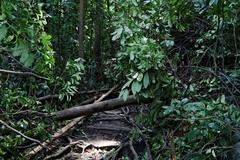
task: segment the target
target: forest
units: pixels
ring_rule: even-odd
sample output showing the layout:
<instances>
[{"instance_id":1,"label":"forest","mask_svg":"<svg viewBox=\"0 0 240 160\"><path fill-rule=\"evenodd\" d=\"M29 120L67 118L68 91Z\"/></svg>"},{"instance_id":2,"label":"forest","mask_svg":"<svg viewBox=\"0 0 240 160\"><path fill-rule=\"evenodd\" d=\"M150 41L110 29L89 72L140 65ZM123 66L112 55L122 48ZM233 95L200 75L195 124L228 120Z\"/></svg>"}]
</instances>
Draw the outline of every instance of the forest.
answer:
<instances>
[{"instance_id":1,"label":"forest","mask_svg":"<svg viewBox=\"0 0 240 160\"><path fill-rule=\"evenodd\" d=\"M235 0L0 0L0 160L136 160L240 160L240 27L240 0Z\"/></svg>"}]
</instances>

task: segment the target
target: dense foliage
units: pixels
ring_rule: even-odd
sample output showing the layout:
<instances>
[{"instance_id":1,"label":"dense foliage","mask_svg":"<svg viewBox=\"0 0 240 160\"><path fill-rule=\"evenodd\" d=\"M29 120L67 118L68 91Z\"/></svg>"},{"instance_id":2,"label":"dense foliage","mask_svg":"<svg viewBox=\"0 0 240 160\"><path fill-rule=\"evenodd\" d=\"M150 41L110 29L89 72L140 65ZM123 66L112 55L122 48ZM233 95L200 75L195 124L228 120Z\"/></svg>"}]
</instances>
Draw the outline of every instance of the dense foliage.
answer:
<instances>
[{"instance_id":1,"label":"dense foliage","mask_svg":"<svg viewBox=\"0 0 240 160\"><path fill-rule=\"evenodd\" d=\"M153 100L148 111L139 113L136 120L139 127L133 130L131 135L134 142L142 141L141 135L143 131L149 142L154 159L192 159L196 160L211 159L239 159L240 130L239 132L240 114L239 106L240 100L240 80L239 45L240 41L239 30L240 21L238 17L240 4L238 0L227 1L221 0L167 0L128 0L84 1L84 28L79 27L79 8L81 4L73 0L30 0L5 0L0 2L0 110L1 118L10 125L28 136L40 139L48 138L56 129L60 123L46 116L41 115L59 110L84 100L74 96L83 90L99 89L117 84L122 85L118 95L126 100L129 95L135 95L138 100L149 98ZM29 145L31 142L0 125L0 158L23 157L23 147ZM7 74L1 70L8 70L34 73L44 78L39 78L32 76L19 76L15 74ZM37 98L48 95L58 95L59 100L41 101ZM79 50L84 51L84 55L80 57ZM82 28L84 35L79 34Z\"/></svg>"}]
</instances>

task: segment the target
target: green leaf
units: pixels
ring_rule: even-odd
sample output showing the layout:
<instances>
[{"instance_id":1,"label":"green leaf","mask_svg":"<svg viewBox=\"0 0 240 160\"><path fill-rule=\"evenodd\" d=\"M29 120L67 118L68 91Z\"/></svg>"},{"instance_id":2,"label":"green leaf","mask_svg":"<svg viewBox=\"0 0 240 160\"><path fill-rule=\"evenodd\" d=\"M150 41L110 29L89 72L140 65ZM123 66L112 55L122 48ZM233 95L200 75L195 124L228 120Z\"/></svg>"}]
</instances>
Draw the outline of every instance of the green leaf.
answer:
<instances>
[{"instance_id":1,"label":"green leaf","mask_svg":"<svg viewBox=\"0 0 240 160\"><path fill-rule=\"evenodd\" d=\"M7 33L7 27L5 25L1 25L0 28L0 41L1 41L6 37Z\"/></svg>"},{"instance_id":2,"label":"green leaf","mask_svg":"<svg viewBox=\"0 0 240 160\"><path fill-rule=\"evenodd\" d=\"M135 57L133 52L131 52L130 55L130 60L134 60Z\"/></svg>"},{"instance_id":3,"label":"green leaf","mask_svg":"<svg viewBox=\"0 0 240 160\"><path fill-rule=\"evenodd\" d=\"M18 41L14 48L12 50L13 55L17 57L20 56L20 62L23 63L24 66L29 67L33 64L34 60L34 55L29 53L29 49L30 50L26 42L22 41Z\"/></svg>"},{"instance_id":4,"label":"green leaf","mask_svg":"<svg viewBox=\"0 0 240 160\"><path fill-rule=\"evenodd\" d=\"M30 55L26 52L23 52L21 56L20 61L21 63L25 63L26 60L27 62L27 60L29 56Z\"/></svg>"},{"instance_id":5,"label":"green leaf","mask_svg":"<svg viewBox=\"0 0 240 160\"><path fill-rule=\"evenodd\" d=\"M0 147L0 155L5 155L7 153L5 152L4 152Z\"/></svg>"},{"instance_id":6,"label":"green leaf","mask_svg":"<svg viewBox=\"0 0 240 160\"><path fill-rule=\"evenodd\" d=\"M160 43L164 45L169 48L170 48L174 46L174 41L172 40L165 40Z\"/></svg>"},{"instance_id":7,"label":"green leaf","mask_svg":"<svg viewBox=\"0 0 240 160\"><path fill-rule=\"evenodd\" d=\"M126 83L123 85L122 89L124 89L128 87L130 87L128 86L132 83L133 79L130 80Z\"/></svg>"},{"instance_id":8,"label":"green leaf","mask_svg":"<svg viewBox=\"0 0 240 160\"><path fill-rule=\"evenodd\" d=\"M220 101L222 104L226 104L226 102L225 95L222 95L220 99Z\"/></svg>"},{"instance_id":9,"label":"green leaf","mask_svg":"<svg viewBox=\"0 0 240 160\"><path fill-rule=\"evenodd\" d=\"M138 82L142 81L143 77L143 73L140 73L137 78L137 81L140 81Z\"/></svg>"},{"instance_id":10,"label":"green leaf","mask_svg":"<svg viewBox=\"0 0 240 160\"><path fill-rule=\"evenodd\" d=\"M33 54L28 54L28 55L27 59L23 62L21 63L23 63L25 67L29 67L32 66L33 62L34 62L34 58Z\"/></svg>"},{"instance_id":11,"label":"green leaf","mask_svg":"<svg viewBox=\"0 0 240 160\"><path fill-rule=\"evenodd\" d=\"M132 0L132 1L135 7L136 6L137 8L138 4L136 0Z\"/></svg>"},{"instance_id":12,"label":"green leaf","mask_svg":"<svg viewBox=\"0 0 240 160\"><path fill-rule=\"evenodd\" d=\"M175 107L173 106L163 106L164 110L165 109L163 113L163 115L166 115L164 116L171 114L175 109Z\"/></svg>"},{"instance_id":13,"label":"green leaf","mask_svg":"<svg viewBox=\"0 0 240 160\"><path fill-rule=\"evenodd\" d=\"M132 84L131 88L134 95L140 91L142 87L142 83L138 82L139 81L134 81Z\"/></svg>"},{"instance_id":14,"label":"green leaf","mask_svg":"<svg viewBox=\"0 0 240 160\"><path fill-rule=\"evenodd\" d=\"M188 103L189 101L189 99L187 98L185 98L181 100L181 104L184 105Z\"/></svg>"},{"instance_id":15,"label":"green leaf","mask_svg":"<svg viewBox=\"0 0 240 160\"><path fill-rule=\"evenodd\" d=\"M136 79L138 77L139 73L135 73L133 76L133 79Z\"/></svg>"},{"instance_id":16,"label":"green leaf","mask_svg":"<svg viewBox=\"0 0 240 160\"><path fill-rule=\"evenodd\" d=\"M130 35L131 37L133 34L133 33L131 29L127 26L124 26L124 31Z\"/></svg>"},{"instance_id":17,"label":"green leaf","mask_svg":"<svg viewBox=\"0 0 240 160\"><path fill-rule=\"evenodd\" d=\"M115 32L112 33L112 35L114 35L112 38L113 41L115 41L121 37L123 30L122 26L121 28L116 29Z\"/></svg>"},{"instance_id":18,"label":"green leaf","mask_svg":"<svg viewBox=\"0 0 240 160\"><path fill-rule=\"evenodd\" d=\"M29 53L29 49L28 45L24 42L22 41L18 41L15 46L16 47L12 48L12 51L13 55L17 57L18 56L22 56L22 54L28 54Z\"/></svg>"},{"instance_id":19,"label":"green leaf","mask_svg":"<svg viewBox=\"0 0 240 160\"><path fill-rule=\"evenodd\" d=\"M41 39L44 46L47 46L51 44L51 41L50 41L52 37L51 36L51 35L46 34L48 33L43 32L41 36Z\"/></svg>"},{"instance_id":20,"label":"green leaf","mask_svg":"<svg viewBox=\"0 0 240 160\"><path fill-rule=\"evenodd\" d=\"M204 108L205 104L204 106L204 103L200 102L191 102L193 103L188 103L185 105L184 106L184 110L187 111L193 111L194 112L199 110L203 108Z\"/></svg>"},{"instance_id":21,"label":"green leaf","mask_svg":"<svg viewBox=\"0 0 240 160\"><path fill-rule=\"evenodd\" d=\"M217 5L217 4L219 0L210 0L209 2L209 6L212 6L213 4L216 5Z\"/></svg>"},{"instance_id":22,"label":"green leaf","mask_svg":"<svg viewBox=\"0 0 240 160\"><path fill-rule=\"evenodd\" d=\"M3 15L0 15L0 21L4 21L6 19L6 15L5 14L1 14Z\"/></svg>"},{"instance_id":23,"label":"green leaf","mask_svg":"<svg viewBox=\"0 0 240 160\"><path fill-rule=\"evenodd\" d=\"M144 76L143 82L144 88L147 88L150 83L149 75L147 71Z\"/></svg>"},{"instance_id":24,"label":"green leaf","mask_svg":"<svg viewBox=\"0 0 240 160\"><path fill-rule=\"evenodd\" d=\"M126 101L129 94L129 93L128 89L125 89L122 94L123 100Z\"/></svg>"}]
</instances>

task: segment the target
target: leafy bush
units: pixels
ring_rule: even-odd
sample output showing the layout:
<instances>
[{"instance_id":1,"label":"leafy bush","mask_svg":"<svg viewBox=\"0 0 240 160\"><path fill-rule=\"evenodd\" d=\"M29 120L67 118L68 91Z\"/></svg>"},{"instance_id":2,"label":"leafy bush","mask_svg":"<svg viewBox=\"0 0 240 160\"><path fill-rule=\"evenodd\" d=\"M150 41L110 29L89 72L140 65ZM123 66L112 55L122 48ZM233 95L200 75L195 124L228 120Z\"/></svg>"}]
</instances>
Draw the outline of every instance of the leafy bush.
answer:
<instances>
[{"instance_id":1,"label":"leafy bush","mask_svg":"<svg viewBox=\"0 0 240 160\"><path fill-rule=\"evenodd\" d=\"M232 135L239 129L239 110L238 106L239 102L238 80L232 75L239 76L237 73L239 67L237 43L239 41L235 26L239 25L232 13L236 13L235 7L240 3L236 1L227 2L215 0L211 1L177 1L173 0L167 1L119 1L114 3L119 12L115 13L113 25L116 30L112 33L114 41L119 41L121 48L115 62L114 69L115 74L113 77L119 80L126 79L120 94L124 99L131 93L138 97L153 98L154 101L148 114L139 115L138 122L143 127L147 127L146 133L152 145L152 150L156 159L217 159L233 159L237 157L238 149L233 149L236 142L231 139ZM136 135L137 131L132 135L137 139L142 139ZM233 39L235 45L231 43Z\"/></svg>"}]
</instances>

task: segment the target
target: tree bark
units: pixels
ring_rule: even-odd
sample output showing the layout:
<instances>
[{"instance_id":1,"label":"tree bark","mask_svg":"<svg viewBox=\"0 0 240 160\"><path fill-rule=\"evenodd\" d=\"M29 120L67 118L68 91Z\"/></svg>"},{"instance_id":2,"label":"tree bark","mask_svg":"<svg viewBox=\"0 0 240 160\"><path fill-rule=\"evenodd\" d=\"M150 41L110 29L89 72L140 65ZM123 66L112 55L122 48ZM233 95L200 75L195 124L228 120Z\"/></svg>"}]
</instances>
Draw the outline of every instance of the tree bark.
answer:
<instances>
[{"instance_id":1,"label":"tree bark","mask_svg":"<svg viewBox=\"0 0 240 160\"><path fill-rule=\"evenodd\" d=\"M78 28L79 32L79 54L78 56L82 58L83 58L84 54L84 43L83 45L84 41L84 16L85 12L84 14L85 10L85 0L80 0L79 5L79 29Z\"/></svg>"},{"instance_id":2,"label":"tree bark","mask_svg":"<svg viewBox=\"0 0 240 160\"><path fill-rule=\"evenodd\" d=\"M60 111L53 113L53 116L57 118L55 119L70 119L81 116L85 115L89 115L95 113L105 111L117 109L123 107L127 105L137 104L139 103L135 98L134 96L129 96L125 102L122 98L117 98L100 102L86 105L78 106ZM141 100L144 102L151 102L151 99L144 99L146 100Z\"/></svg>"},{"instance_id":3,"label":"tree bark","mask_svg":"<svg viewBox=\"0 0 240 160\"><path fill-rule=\"evenodd\" d=\"M95 38L94 42L93 51L95 57L96 63L96 77L100 77L99 76L101 72L102 66L102 47L101 49L102 42L102 29L103 18L104 10L103 12L104 2L103 0L97 0L96 3L96 7L95 24Z\"/></svg>"}]
</instances>

